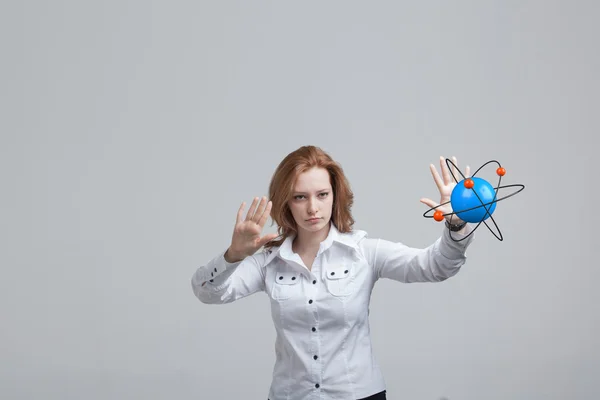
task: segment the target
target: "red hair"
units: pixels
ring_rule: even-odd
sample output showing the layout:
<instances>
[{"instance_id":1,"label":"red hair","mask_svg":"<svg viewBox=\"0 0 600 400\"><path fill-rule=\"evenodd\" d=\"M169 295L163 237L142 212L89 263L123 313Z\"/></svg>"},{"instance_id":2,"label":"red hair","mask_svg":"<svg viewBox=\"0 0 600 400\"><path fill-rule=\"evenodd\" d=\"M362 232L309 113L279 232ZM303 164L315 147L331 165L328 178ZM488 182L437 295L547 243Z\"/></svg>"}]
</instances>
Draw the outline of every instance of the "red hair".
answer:
<instances>
[{"instance_id":1,"label":"red hair","mask_svg":"<svg viewBox=\"0 0 600 400\"><path fill-rule=\"evenodd\" d=\"M290 210L288 203L292 196L297 176L315 167L327 169L329 175L334 197L331 220L339 231L343 233L350 232L354 223L351 211L354 196L349 183L343 171L342 167L320 148L315 146L303 146L289 154L283 159L273 174L269 187L269 198L272 202L271 218L278 226L279 237L265 244L265 249L281 245L286 238L297 233L297 225Z\"/></svg>"}]
</instances>

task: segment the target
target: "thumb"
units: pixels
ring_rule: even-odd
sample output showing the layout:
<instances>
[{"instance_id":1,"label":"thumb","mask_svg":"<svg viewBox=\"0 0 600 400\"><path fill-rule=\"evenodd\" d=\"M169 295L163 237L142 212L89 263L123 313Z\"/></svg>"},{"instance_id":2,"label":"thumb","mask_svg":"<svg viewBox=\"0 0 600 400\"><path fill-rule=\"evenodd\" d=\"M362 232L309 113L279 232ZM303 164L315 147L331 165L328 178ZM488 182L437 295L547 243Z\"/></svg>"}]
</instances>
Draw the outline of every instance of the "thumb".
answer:
<instances>
[{"instance_id":1,"label":"thumb","mask_svg":"<svg viewBox=\"0 0 600 400\"><path fill-rule=\"evenodd\" d=\"M424 198L420 199L420 202L432 208L437 206L438 204L432 200L428 198Z\"/></svg>"},{"instance_id":2,"label":"thumb","mask_svg":"<svg viewBox=\"0 0 600 400\"><path fill-rule=\"evenodd\" d=\"M268 234L270 235L265 235L264 237L260 239L259 243L259 247L261 247L270 241L278 237L280 235L276 234Z\"/></svg>"}]
</instances>

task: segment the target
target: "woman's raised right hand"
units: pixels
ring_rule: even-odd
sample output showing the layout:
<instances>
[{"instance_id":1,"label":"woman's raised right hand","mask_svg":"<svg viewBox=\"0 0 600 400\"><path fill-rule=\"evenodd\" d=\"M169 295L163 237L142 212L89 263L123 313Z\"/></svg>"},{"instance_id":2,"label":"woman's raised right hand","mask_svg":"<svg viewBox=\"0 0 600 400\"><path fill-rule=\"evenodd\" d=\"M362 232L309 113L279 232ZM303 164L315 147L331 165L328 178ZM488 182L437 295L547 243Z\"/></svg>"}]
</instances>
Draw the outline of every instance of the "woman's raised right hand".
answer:
<instances>
[{"instance_id":1,"label":"woman's raised right hand","mask_svg":"<svg viewBox=\"0 0 600 400\"><path fill-rule=\"evenodd\" d=\"M242 203L238 211L231 244L225 254L226 261L231 262L241 261L246 257L252 255L266 243L278 237L278 234L270 234L261 237L262 230L270 214L272 206L272 202L267 200L267 198L263 196L259 204L259 198L255 197L244 220L243 214L246 203Z\"/></svg>"}]
</instances>

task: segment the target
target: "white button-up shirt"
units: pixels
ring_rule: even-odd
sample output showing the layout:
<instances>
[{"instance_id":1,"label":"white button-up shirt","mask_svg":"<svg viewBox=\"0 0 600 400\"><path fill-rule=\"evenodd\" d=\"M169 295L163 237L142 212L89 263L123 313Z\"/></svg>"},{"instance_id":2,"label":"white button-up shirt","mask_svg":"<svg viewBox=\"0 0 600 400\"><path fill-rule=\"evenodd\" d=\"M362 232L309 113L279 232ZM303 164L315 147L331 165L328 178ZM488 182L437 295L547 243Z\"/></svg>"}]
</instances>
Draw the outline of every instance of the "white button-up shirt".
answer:
<instances>
[{"instance_id":1,"label":"white button-up shirt","mask_svg":"<svg viewBox=\"0 0 600 400\"><path fill-rule=\"evenodd\" d=\"M368 317L371 292L377 279L388 278L402 282L438 282L455 275L466 260L465 251L473 236L459 242L453 241L447 228L436 242L423 250L381 239L368 238L366 232L358 230L341 234L332 222L328 236L322 243L310 271L298 255L292 251L293 237L288 237L280 246L254 254L239 262L229 263L224 260L224 251L205 265L197 269L192 278L193 292L202 303L221 304L228 303L260 291L266 292L270 299L272 317L276 331L276 361L268 398L272 400L341 399L359 399L385 390L385 382L372 350ZM471 229L468 224L463 233L451 232L455 240L469 233Z\"/></svg>"}]
</instances>

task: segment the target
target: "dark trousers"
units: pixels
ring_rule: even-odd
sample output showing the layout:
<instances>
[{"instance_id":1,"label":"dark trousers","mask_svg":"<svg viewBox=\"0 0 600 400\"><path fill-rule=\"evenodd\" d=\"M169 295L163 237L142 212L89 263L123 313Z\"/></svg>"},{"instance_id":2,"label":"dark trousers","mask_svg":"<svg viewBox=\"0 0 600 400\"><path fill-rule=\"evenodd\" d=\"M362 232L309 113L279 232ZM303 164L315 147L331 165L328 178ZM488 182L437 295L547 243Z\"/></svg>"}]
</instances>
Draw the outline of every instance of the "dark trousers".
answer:
<instances>
[{"instance_id":1,"label":"dark trousers","mask_svg":"<svg viewBox=\"0 0 600 400\"><path fill-rule=\"evenodd\" d=\"M367 397L366 398L358 399L359 400L386 400L386 390L383 391L378 393Z\"/></svg>"},{"instance_id":2,"label":"dark trousers","mask_svg":"<svg viewBox=\"0 0 600 400\"><path fill-rule=\"evenodd\" d=\"M364 398L358 399L356 400L387 400L386 397L386 390L383 391L378 393Z\"/></svg>"}]
</instances>

